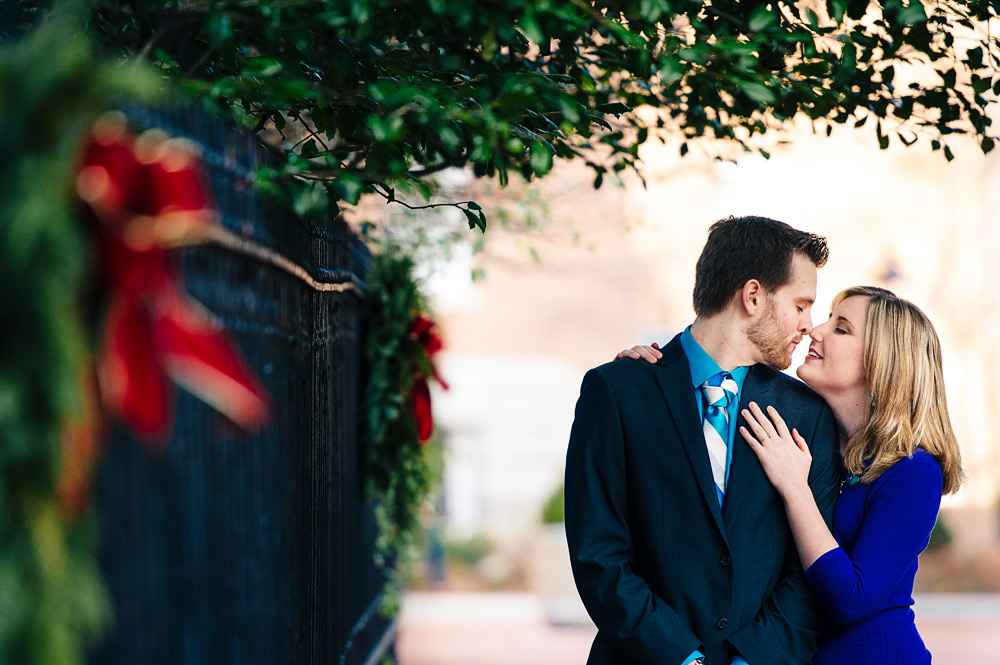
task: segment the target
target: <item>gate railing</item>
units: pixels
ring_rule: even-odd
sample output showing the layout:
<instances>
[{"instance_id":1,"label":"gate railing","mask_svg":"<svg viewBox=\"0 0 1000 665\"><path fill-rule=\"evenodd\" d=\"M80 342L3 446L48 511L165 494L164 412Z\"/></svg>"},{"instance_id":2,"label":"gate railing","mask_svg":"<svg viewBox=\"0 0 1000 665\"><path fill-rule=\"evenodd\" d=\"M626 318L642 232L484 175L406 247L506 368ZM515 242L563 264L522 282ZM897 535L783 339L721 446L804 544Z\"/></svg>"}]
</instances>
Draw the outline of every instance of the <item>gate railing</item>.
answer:
<instances>
[{"instance_id":1,"label":"gate railing","mask_svg":"<svg viewBox=\"0 0 1000 665\"><path fill-rule=\"evenodd\" d=\"M189 294L213 312L230 332L274 398L273 420L267 430L247 436L205 405L181 392L171 440L163 453L146 451L124 431L114 431L95 482L100 516L101 562L116 611L110 634L91 659L93 664L211 665L359 665L378 662L392 646L393 626L377 612L383 578L373 562L375 523L364 495L360 425L365 284L371 254L342 221L316 226L263 201L252 188L254 170L264 156L251 138L236 132L199 109L177 107L155 110L128 106L126 113L137 130L154 127L199 143L229 241L183 250L184 284Z\"/></svg>"}]
</instances>

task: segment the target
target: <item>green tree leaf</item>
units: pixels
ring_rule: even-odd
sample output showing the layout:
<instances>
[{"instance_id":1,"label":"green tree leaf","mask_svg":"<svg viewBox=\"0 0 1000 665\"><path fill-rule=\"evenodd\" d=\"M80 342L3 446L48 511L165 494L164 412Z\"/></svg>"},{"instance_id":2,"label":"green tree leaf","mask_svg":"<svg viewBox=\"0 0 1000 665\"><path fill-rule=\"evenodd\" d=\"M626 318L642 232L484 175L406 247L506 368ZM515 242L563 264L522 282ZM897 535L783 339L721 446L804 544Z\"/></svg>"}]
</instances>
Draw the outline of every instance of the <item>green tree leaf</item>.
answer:
<instances>
[{"instance_id":1,"label":"green tree leaf","mask_svg":"<svg viewBox=\"0 0 1000 665\"><path fill-rule=\"evenodd\" d=\"M756 101L765 104L770 104L776 102L776 95L767 86L753 82L740 82L740 88L747 96Z\"/></svg>"}]
</instances>

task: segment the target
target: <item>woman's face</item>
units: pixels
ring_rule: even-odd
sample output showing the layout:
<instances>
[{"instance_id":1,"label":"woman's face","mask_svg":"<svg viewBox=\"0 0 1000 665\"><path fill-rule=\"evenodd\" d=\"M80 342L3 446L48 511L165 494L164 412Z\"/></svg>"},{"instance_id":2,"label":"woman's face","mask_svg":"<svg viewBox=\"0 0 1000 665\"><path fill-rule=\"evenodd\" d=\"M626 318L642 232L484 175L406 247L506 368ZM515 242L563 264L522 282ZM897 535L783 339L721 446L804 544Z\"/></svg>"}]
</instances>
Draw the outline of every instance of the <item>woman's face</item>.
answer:
<instances>
[{"instance_id":1,"label":"woman's face","mask_svg":"<svg viewBox=\"0 0 1000 665\"><path fill-rule=\"evenodd\" d=\"M868 298L864 296L852 296L845 299L835 307L828 321L813 328L810 334L812 340L806 360L797 370L797 376L826 399L852 393L867 394L864 373L864 342L868 302Z\"/></svg>"}]
</instances>

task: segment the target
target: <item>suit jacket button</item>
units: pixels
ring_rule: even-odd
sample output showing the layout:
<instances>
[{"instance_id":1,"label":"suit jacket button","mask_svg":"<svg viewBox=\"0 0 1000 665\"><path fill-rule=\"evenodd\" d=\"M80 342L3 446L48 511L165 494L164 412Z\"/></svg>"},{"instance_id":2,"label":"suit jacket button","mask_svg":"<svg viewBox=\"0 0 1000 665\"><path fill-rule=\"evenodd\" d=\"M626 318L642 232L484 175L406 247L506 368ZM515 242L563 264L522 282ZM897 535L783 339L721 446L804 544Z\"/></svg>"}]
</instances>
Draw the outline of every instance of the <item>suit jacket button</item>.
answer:
<instances>
[{"instance_id":1,"label":"suit jacket button","mask_svg":"<svg viewBox=\"0 0 1000 665\"><path fill-rule=\"evenodd\" d=\"M720 560L720 565L724 567L730 566L731 560L730 556L726 555L724 555Z\"/></svg>"},{"instance_id":2,"label":"suit jacket button","mask_svg":"<svg viewBox=\"0 0 1000 665\"><path fill-rule=\"evenodd\" d=\"M729 624L728 619L724 618L720 618L716 625L718 629L723 630L727 628Z\"/></svg>"}]
</instances>

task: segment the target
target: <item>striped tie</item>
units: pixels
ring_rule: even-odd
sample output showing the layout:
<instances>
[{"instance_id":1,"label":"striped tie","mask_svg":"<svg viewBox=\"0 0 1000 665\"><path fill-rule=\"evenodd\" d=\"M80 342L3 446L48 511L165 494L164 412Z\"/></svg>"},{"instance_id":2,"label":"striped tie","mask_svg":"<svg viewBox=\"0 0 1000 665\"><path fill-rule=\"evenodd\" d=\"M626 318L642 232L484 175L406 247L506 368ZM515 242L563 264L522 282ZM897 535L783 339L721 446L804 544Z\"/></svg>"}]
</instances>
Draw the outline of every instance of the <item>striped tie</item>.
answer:
<instances>
[{"instance_id":1,"label":"striped tie","mask_svg":"<svg viewBox=\"0 0 1000 665\"><path fill-rule=\"evenodd\" d=\"M701 385L705 405L704 412L703 431L711 463L713 475L720 503L722 505L726 487L726 470L729 434L729 418L728 407L739 388L729 373L722 372L711 377Z\"/></svg>"}]
</instances>

